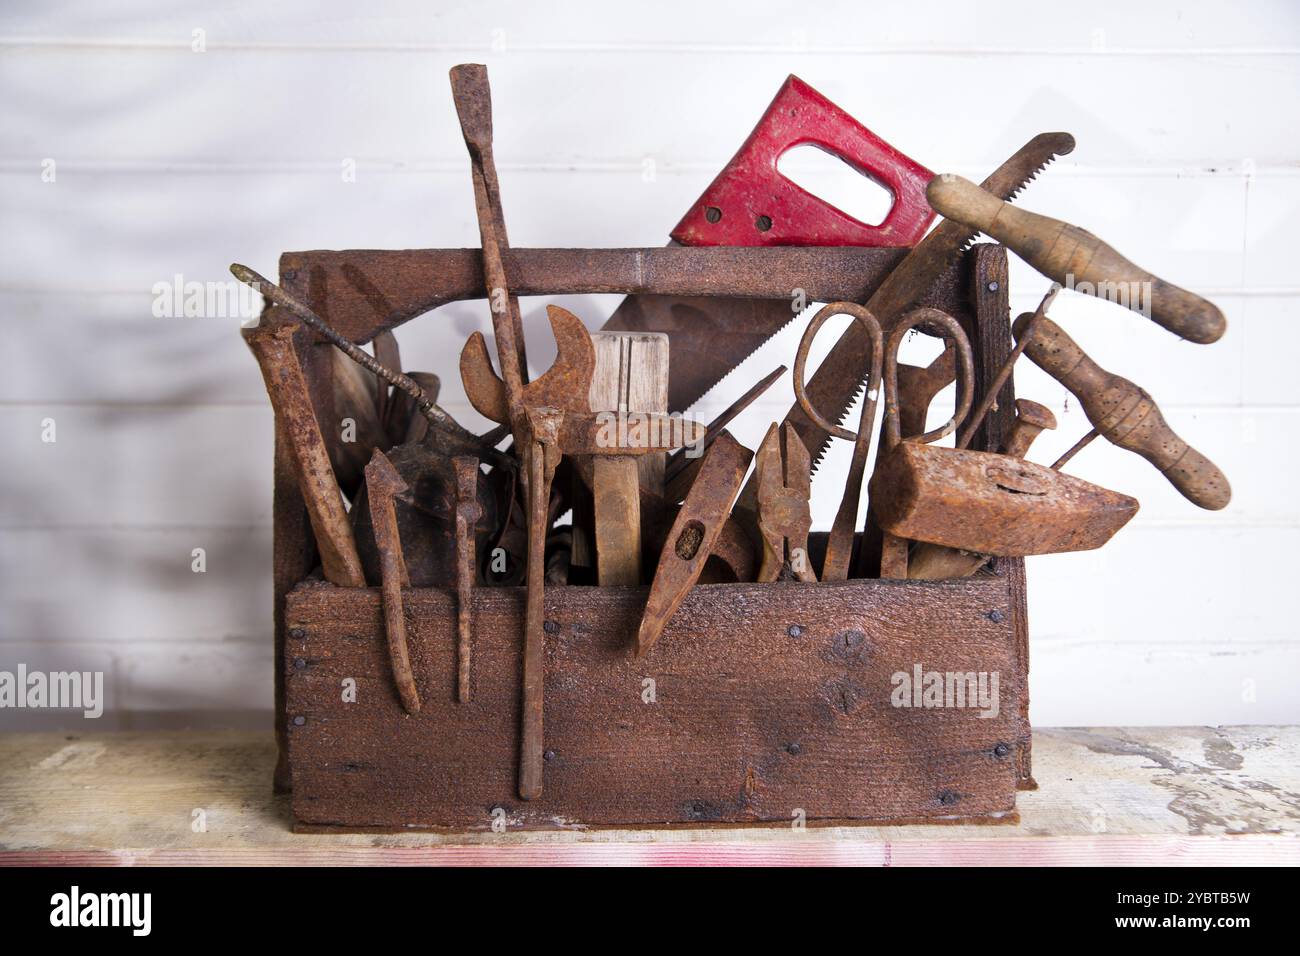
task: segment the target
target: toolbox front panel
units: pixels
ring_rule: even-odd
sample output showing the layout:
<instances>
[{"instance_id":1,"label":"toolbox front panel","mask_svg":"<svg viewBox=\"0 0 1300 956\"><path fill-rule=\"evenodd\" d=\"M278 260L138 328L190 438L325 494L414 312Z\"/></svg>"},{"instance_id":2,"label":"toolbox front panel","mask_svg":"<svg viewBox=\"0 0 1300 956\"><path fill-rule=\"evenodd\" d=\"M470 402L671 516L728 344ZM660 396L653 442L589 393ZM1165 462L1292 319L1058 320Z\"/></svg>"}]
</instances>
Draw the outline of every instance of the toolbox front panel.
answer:
<instances>
[{"instance_id":1,"label":"toolbox front panel","mask_svg":"<svg viewBox=\"0 0 1300 956\"><path fill-rule=\"evenodd\" d=\"M545 791L530 803L517 798L523 589L475 590L471 702L456 703L455 598L451 592L423 588L405 592L411 656L423 708L414 715L403 711L391 676L378 591L305 582L287 596L284 669L294 816L300 825L343 828L488 830L498 828L620 827L1009 817L1014 814L1018 756L1028 742L1025 675L1013 622L1020 616L1004 575L931 583L854 580L843 583L699 586L692 591L648 657L636 662L631 650L647 589L552 587L546 590ZM960 700L954 690L964 680L994 693Z\"/></svg>"}]
</instances>

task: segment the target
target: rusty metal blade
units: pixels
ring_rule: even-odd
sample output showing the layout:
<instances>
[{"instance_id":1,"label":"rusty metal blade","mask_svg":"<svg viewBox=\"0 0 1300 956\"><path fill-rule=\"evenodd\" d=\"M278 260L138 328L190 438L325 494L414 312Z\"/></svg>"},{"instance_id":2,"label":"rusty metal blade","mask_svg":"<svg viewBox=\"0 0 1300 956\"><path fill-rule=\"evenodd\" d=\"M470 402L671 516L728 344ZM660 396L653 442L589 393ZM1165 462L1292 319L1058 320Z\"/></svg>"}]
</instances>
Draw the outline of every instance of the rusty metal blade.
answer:
<instances>
[{"instance_id":1,"label":"rusty metal blade","mask_svg":"<svg viewBox=\"0 0 1300 956\"><path fill-rule=\"evenodd\" d=\"M798 312L792 308L792 299L752 299L691 296L643 295L626 297L602 327L603 331L662 332L670 335L668 411L681 411L690 407L769 339L797 317Z\"/></svg>"}]
</instances>

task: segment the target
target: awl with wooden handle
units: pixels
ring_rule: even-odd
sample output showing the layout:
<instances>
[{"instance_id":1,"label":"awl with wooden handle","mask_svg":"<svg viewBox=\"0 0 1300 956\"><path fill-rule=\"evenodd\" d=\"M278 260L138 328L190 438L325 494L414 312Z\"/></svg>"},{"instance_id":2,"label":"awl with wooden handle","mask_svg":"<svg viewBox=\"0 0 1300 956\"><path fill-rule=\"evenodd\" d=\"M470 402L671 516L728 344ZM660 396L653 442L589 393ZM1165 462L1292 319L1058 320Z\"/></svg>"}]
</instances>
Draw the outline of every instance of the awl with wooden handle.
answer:
<instances>
[{"instance_id":1,"label":"awl with wooden handle","mask_svg":"<svg viewBox=\"0 0 1300 956\"><path fill-rule=\"evenodd\" d=\"M1140 268L1096 236L1080 227L1015 207L960 176L944 173L931 182L926 192L931 205L945 217L981 231L1007 246L1041 273L1068 288L1106 298L1113 298L1141 313L1180 337L1202 344L1213 343L1223 336L1227 324L1223 313L1211 303Z\"/></svg>"},{"instance_id":2,"label":"awl with wooden handle","mask_svg":"<svg viewBox=\"0 0 1300 956\"><path fill-rule=\"evenodd\" d=\"M1227 479L1217 466L1173 432L1151 395L1134 383L1100 367L1052 320L1040 316L1024 353L1077 397L1094 429L1113 443L1134 452L1149 460L1186 498L1203 509L1218 510L1228 505L1232 493ZM1031 315L1023 314L1012 325L1017 338L1024 336Z\"/></svg>"}]
</instances>

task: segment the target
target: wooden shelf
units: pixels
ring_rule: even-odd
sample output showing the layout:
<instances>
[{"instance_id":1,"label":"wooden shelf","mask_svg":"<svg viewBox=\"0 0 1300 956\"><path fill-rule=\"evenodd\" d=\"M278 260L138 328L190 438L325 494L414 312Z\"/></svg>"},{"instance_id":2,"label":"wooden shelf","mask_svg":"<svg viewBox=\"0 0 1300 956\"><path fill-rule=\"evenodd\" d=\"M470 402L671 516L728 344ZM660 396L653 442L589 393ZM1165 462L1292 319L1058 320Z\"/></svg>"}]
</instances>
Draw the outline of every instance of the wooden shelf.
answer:
<instances>
[{"instance_id":1,"label":"wooden shelf","mask_svg":"<svg viewBox=\"0 0 1300 956\"><path fill-rule=\"evenodd\" d=\"M1300 864L1300 728L1292 727L1041 729L1034 734L1034 770L1040 789L1018 795L1019 822L974 826L751 828L476 834L295 834L289 830L288 798L270 793L276 746L272 732L101 733L77 735L20 733L0 735L0 864L146 865L551 864L1005 864L1040 865ZM195 831L200 814L207 831Z\"/></svg>"}]
</instances>

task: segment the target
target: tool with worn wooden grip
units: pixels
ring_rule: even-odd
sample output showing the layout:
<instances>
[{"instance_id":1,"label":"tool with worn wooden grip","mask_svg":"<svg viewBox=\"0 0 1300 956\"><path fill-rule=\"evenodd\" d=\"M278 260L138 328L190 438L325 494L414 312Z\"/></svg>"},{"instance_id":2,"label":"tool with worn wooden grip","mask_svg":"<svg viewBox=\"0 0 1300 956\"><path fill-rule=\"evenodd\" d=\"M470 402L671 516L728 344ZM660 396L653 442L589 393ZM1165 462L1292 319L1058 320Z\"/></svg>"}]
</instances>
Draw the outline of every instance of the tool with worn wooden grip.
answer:
<instances>
[{"instance_id":1,"label":"tool with worn wooden grip","mask_svg":"<svg viewBox=\"0 0 1300 956\"><path fill-rule=\"evenodd\" d=\"M1182 338L1202 344L1213 343L1223 336L1227 324L1222 312L1211 303L1140 268L1096 236L1080 227L1011 206L965 178L945 173L931 182L927 192L931 205L945 217L979 230L1004 244L1040 272L1064 286L1103 298L1116 299Z\"/></svg>"},{"instance_id":2,"label":"tool with worn wooden grip","mask_svg":"<svg viewBox=\"0 0 1300 956\"><path fill-rule=\"evenodd\" d=\"M1025 349L1026 356L1077 396L1095 430L1113 443L1147 458L1190 502L1209 510L1220 510L1230 502L1231 490L1225 475L1210 460L1179 438L1166 422L1153 398L1135 383L1101 368L1055 323L1042 316ZM1012 325L1017 338L1025 334L1031 316L1025 314Z\"/></svg>"},{"instance_id":3,"label":"tool with worn wooden grip","mask_svg":"<svg viewBox=\"0 0 1300 956\"><path fill-rule=\"evenodd\" d=\"M545 535L549 522L550 490L561 456L627 457L669 452L703 438L703 425L644 412L645 433L637 436L620 436L614 425L618 417L590 412L590 389L595 366L595 352L590 335L578 317L553 304L546 308L557 343L557 357L549 370L521 388L518 407L513 406L507 383L493 370L482 332L472 332L461 353L460 367L465 393L473 408L493 422L518 421L528 442L525 450L528 529L527 591L523 663L519 795L527 801L541 796L543 786L544 636Z\"/></svg>"}]
</instances>

